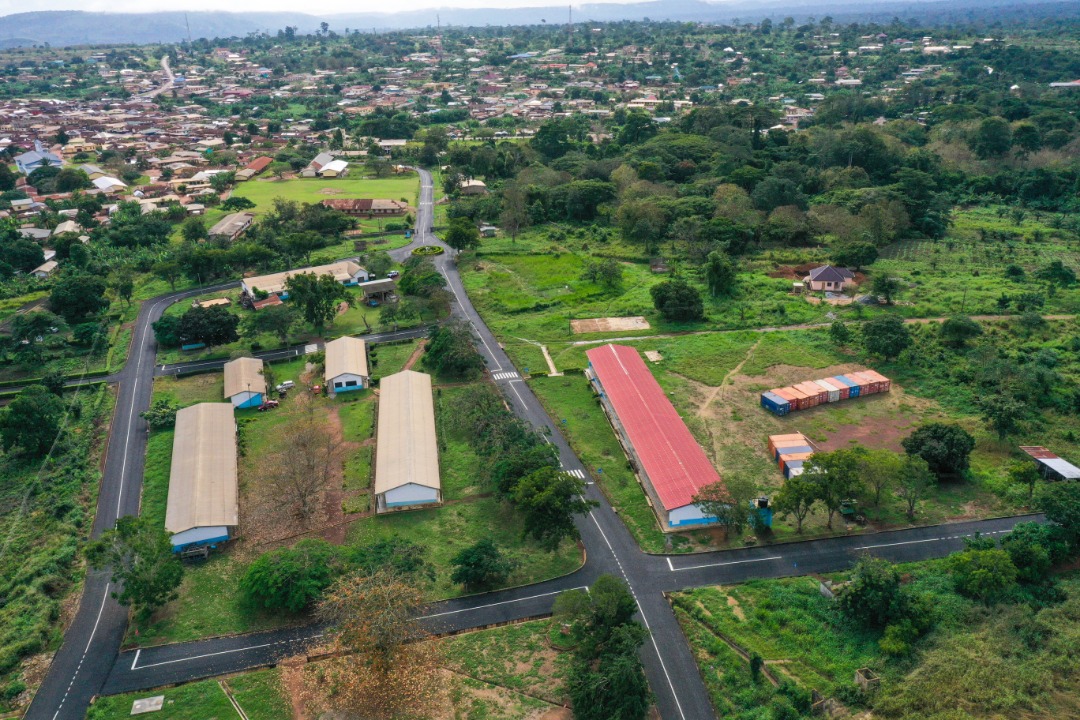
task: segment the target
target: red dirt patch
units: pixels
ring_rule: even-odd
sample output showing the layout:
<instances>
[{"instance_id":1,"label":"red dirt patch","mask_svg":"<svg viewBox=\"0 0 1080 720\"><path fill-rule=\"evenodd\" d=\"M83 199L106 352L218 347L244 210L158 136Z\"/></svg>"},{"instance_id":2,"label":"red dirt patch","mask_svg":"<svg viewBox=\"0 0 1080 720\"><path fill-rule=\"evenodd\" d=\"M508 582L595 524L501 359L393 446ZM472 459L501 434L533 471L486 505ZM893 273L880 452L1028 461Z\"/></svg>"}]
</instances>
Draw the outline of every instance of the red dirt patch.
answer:
<instances>
[{"instance_id":1,"label":"red dirt patch","mask_svg":"<svg viewBox=\"0 0 1080 720\"><path fill-rule=\"evenodd\" d=\"M865 420L858 425L842 425L830 433L827 440L818 444L822 451L830 451L852 447L854 443L868 447L886 449L900 453L904 452L900 441L911 433L911 427L906 423L899 423L895 418L874 418Z\"/></svg>"},{"instance_id":2,"label":"red dirt patch","mask_svg":"<svg viewBox=\"0 0 1080 720\"><path fill-rule=\"evenodd\" d=\"M426 338L420 340L417 347L406 362L402 370L411 370L416 363L421 357L425 349L426 343Z\"/></svg>"}]
</instances>

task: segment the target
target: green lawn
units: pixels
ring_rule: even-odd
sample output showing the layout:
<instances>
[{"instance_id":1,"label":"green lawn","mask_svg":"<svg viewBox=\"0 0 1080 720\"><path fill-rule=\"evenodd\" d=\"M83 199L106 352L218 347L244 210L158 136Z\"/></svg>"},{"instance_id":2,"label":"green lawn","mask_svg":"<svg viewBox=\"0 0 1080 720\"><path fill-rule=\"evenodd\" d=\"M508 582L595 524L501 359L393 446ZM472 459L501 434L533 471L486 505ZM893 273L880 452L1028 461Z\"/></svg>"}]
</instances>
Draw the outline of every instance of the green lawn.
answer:
<instances>
[{"instance_id":1,"label":"green lawn","mask_svg":"<svg viewBox=\"0 0 1080 720\"><path fill-rule=\"evenodd\" d=\"M228 686L237 703L251 720L291 720L292 710L284 696L278 669L266 669L223 678L199 681L164 690L139 692L98 698L87 713L87 720L117 720L129 718L134 700L164 695L164 706L161 712L149 716L172 720L239 720L240 716L229 701L221 684Z\"/></svg>"},{"instance_id":2,"label":"green lawn","mask_svg":"<svg viewBox=\"0 0 1080 720\"><path fill-rule=\"evenodd\" d=\"M549 640L552 624L551 620L541 620L453 636L440 641L446 666L456 672L489 684L528 694L554 704L561 704L566 701L561 685L565 679L571 658L569 653L553 649Z\"/></svg>"},{"instance_id":3,"label":"green lawn","mask_svg":"<svg viewBox=\"0 0 1080 720\"><path fill-rule=\"evenodd\" d=\"M281 198L306 203L318 203L325 199L344 198L386 198L396 200L405 200L412 206L416 205L419 188L419 177L412 173L380 179L351 175L344 178L299 178L290 180L260 179L239 183L233 192L235 196L247 198L258 205L253 211L258 214L271 210L274 198Z\"/></svg>"}]
</instances>

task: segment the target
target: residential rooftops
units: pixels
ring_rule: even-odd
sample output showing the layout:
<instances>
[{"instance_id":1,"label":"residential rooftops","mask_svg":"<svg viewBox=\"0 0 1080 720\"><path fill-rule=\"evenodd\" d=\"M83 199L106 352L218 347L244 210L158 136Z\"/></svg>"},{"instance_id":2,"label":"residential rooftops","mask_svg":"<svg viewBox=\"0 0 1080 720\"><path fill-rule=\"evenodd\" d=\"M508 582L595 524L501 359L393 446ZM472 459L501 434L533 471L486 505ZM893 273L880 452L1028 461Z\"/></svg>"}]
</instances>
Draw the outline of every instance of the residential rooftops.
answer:
<instances>
[{"instance_id":1,"label":"residential rooftops","mask_svg":"<svg viewBox=\"0 0 1080 720\"><path fill-rule=\"evenodd\" d=\"M236 434L232 403L200 403L177 411L165 523L167 531L178 533L198 527L236 526L238 522L238 498Z\"/></svg>"}]
</instances>

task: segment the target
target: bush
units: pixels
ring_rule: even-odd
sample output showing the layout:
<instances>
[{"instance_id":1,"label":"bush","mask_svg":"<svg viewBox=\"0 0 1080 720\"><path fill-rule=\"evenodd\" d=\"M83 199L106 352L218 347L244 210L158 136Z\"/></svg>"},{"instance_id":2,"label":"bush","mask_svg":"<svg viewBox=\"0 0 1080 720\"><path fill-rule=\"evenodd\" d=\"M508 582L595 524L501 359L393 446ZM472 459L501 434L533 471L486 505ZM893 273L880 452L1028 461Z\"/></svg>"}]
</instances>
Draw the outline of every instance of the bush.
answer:
<instances>
[{"instance_id":1,"label":"bush","mask_svg":"<svg viewBox=\"0 0 1080 720\"><path fill-rule=\"evenodd\" d=\"M264 609L300 612L313 604L332 583L339 572L336 550L327 542L317 539L304 539L293 546L264 553L249 566L240 584L241 589L253 604Z\"/></svg>"}]
</instances>

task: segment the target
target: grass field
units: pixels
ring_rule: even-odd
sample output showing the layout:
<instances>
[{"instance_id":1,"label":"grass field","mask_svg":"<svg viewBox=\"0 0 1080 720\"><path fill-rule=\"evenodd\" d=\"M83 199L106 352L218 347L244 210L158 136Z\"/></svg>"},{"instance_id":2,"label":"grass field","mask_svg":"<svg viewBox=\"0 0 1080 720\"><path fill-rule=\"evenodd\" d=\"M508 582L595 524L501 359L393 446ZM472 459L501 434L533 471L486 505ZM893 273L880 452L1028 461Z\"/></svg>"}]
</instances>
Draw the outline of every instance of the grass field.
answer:
<instances>
[{"instance_id":1,"label":"grass field","mask_svg":"<svg viewBox=\"0 0 1080 720\"><path fill-rule=\"evenodd\" d=\"M793 682L806 693L813 689L858 711L868 705L877 717L909 719L929 717L995 718L1000 717L1054 718L1069 715L1078 702L1074 680L1079 669L1072 652L1063 657L1059 650L1077 636L1074 619L1080 612L1080 584L1075 575L1061 583L1070 598L1061 605L1034 611L1028 606L1003 604L988 608L955 593L943 560L899 566L913 592L930 595L935 612L935 628L916 644L912 657L895 659L881 653L876 644L882 633L855 628L841 619L833 601L821 596L816 579L804 577L778 580L758 580L735 586L700 588L675 595L676 614L690 642L719 716L736 720L759 718L761 708L789 705L784 692L764 680L753 682L746 658L738 654L732 644L763 658L768 669L781 681ZM883 679L877 694L866 700L855 688L855 670L870 667ZM1017 638L1032 622L1048 629L1034 645ZM811 717L804 710L779 717Z\"/></svg>"},{"instance_id":2,"label":"grass field","mask_svg":"<svg viewBox=\"0 0 1080 720\"><path fill-rule=\"evenodd\" d=\"M484 461L473 452L465 437L449 432L440 432L440 467L445 505L433 509L375 516L370 511L376 396L369 390L328 398L312 399L318 412L327 414L327 433L340 431L345 450L339 474L340 507L322 506L308 535L331 537L342 545L363 545L400 536L425 547L436 576L426 591L432 599L459 596L463 589L450 581L451 559L457 552L487 536L519 564L506 585L526 584L571 572L581 564L581 554L573 542L565 542L556 552L548 552L520 536L520 522L511 507L489 496L478 483ZM290 395L284 408L263 414L250 410L236 412L243 451L239 463L241 504L240 538L226 552L213 556L209 562L189 566L178 599L164 608L149 622L130 631L127 642L137 644L183 641L207 636L247 632L307 620L303 617L266 613L250 608L236 588L248 564L261 552L303 538L294 518L280 517L268 507L281 505L262 480L266 461L289 428L287 404L296 401ZM162 522L167 496L172 430L153 432L148 448L143 497L144 514ZM221 374L214 373L181 378L158 378L153 399L171 399L183 406L206 401L221 402ZM385 373L400 370L415 349L416 341L379 349L379 366ZM273 365L278 380L293 379L300 388L306 359ZM437 389L436 405L438 418L457 394L472 392L470 385ZM365 513L349 523L342 513Z\"/></svg>"},{"instance_id":3,"label":"grass field","mask_svg":"<svg viewBox=\"0 0 1080 720\"><path fill-rule=\"evenodd\" d=\"M566 720L570 715L560 713L559 708L567 701L561 689L570 657L567 652L554 649L548 641L551 621L534 621L437 640L443 659L439 680L442 684L442 696L430 718L436 720ZM185 684L178 687L98 698L87 714L87 720L118 720L129 717L133 701L164 694L164 709L158 716L172 720L239 720L240 716L229 702L223 688L228 688L239 706L251 720L289 720L293 716L286 683L282 679L283 670L267 669ZM318 672L318 664L306 666L310 672Z\"/></svg>"},{"instance_id":4,"label":"grass field","mask_svg":"<svg viewBox=\"0 0 1080 720\"><path fill-rule=\"evenodd\" d=\"M399 176L378 179L355 176L329 179L315 178L299 178L288 180L258 179L238 184L233 192L235 196L246 198L257 204L254 213L259 214L268 211L277 197L304 203L318 203L325 199L342 198L383 198L406 201L409 205L415 207L419 190L419 177L412 173Z\"/></svg>"},{"instance_id":5,"label":"grass field","mask_svg":"<svg viewBox=\"0 0 1080 720\"><path fill-rule=\"evenodd\" d=\"M161 713L151 716L179 720L241 720L241 716L230 703L225 691L226 686L240 707L251 720L292 720L292 710L285 698L278 669L268 669L216 679L204 680L158 691L131 693L98 698L87 714L87 720L118 720L129 717L135 700L164 694L164 705Z\"/></svg>"}]
</instances>

